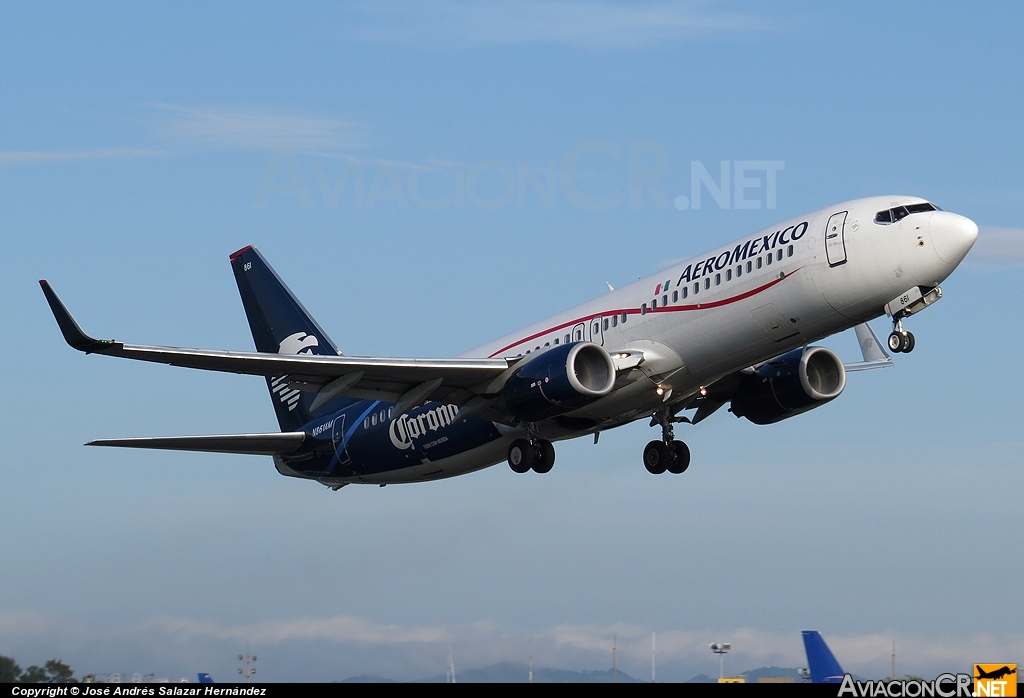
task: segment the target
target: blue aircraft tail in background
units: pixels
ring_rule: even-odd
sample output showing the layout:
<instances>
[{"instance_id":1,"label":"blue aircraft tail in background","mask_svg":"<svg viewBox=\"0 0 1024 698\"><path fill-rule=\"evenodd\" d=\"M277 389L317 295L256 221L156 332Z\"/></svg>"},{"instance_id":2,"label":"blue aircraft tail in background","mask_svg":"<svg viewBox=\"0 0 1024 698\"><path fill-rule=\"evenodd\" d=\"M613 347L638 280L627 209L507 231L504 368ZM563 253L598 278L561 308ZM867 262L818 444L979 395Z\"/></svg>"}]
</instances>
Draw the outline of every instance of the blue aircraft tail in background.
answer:
<instances>
[{"instance_id":1,"label":"blue aircraft tail in background","mask_svg":"<svg viewBox=\"0 0 1024 698\"><path fill-rule=\"evenodd\" d=\"M812 683L841 683L845 673L818 631L803 631L802 634Z\"/></svg>"},{"instance_id":2,"label":"blue aircraft tail in background","mask_svg":"<svg viewBox=\"0 0 1024 698\"><path fill-rule=\"evenodd\" d=\"M202 684L210 684L214 683L210 673L198 673L198 682Z\"/></svg>"}]
</instances>

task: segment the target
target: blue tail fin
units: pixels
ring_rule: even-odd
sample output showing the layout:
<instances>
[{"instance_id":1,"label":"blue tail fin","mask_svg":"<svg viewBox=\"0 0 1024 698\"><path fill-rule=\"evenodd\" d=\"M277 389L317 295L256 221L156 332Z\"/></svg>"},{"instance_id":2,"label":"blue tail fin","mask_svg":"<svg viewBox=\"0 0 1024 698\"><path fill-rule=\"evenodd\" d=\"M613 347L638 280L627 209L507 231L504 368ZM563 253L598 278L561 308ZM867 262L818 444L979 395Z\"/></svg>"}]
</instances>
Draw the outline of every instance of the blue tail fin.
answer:
<instances>
[{"instance_id":1,"label":"blue tail fin","mask_svg":"<svg viewBox=\"0 0 1024 698\"><path fill-rule=\"evenodd\" d=\"M231 255L230 260L257 351L292 355L299 354L336 355L340 353L327 335L261 255L254 247L248 246ZM316 393L299 391L289 384L289 375L266 378L277 416L282 431L298 431L310 418L310 406Z\"/></svg>"},{"instance_id":2,"label":"blue tail fin","mask_svg":"<svg viewBox=\"0 0 1024 698\"><path fill-rule=\"evenodd\" d=\"M804 631L802 632L812 683L841 683L845 673L818 631Z\"/></svg>"}]
</instances>

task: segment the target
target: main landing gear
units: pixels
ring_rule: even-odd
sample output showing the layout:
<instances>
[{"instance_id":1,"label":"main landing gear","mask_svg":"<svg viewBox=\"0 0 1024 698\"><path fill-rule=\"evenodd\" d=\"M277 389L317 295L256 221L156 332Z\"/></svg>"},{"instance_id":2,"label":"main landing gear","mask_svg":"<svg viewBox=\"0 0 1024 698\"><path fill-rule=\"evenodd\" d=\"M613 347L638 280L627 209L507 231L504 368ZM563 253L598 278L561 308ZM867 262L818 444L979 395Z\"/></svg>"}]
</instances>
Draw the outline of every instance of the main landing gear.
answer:
<instances>
[{"instance_id":1,"label":"main landing gear","mask_svg":"<svg viewBox=\"0 0 1024 698\"><path fill-rule=\"evenodd\" d=\"M690 461L690 451L685 443L674 439L674 433L673 422L682 420L671 416L665 408L654 415L652 422L661 425L663 433L662 439L649 442L643 452L643 459L646 469L653 474L660 474L667 471L674 474L681 474L688 468Z\"/></svg>"},{"instance_id":2,"label":"main landing gear","mask_svg":"<svg viewBox=\"0 0 1024 698\"><path fill-rule=\"evenodd\" d=\"M902 319L896 319L894 322L894 329L888 338L888 348L895 353L909 353L915 348L915 339L912 333L903 329L902 324Z\"/></svg>"},{"instance_id":3,"label":"main landing gear","mask_svg":"<svg viewBox=\"0 0 1024 698\"><path fill-rule=\"evenodd\" d=\"M551 442L537 437L536 428L531 426L528 430L528 439L516 439L509 446L507 457L510 468L517 473L525 473L532 469L538 473L547 473L552 469L555 458L555 451Z\"/></svg>"}]
</instances>

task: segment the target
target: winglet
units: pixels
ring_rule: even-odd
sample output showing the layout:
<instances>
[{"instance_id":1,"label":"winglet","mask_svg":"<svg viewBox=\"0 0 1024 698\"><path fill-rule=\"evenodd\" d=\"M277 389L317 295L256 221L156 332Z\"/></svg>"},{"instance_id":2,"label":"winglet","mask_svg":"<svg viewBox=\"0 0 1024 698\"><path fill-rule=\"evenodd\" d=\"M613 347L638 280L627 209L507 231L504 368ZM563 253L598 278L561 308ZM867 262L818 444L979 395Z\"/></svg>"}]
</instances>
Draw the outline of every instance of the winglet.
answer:
<instances>
[{"instance_id":1,"label":"winglet","mask_svg":"<svg viewBox=\"0 0 1024 698\"><path fill-rule=\"evenodd\" d=\"M867 323L863 323L855 327L855 331L862 353L863 361L847 364L843 367L848 371L858 371L889 367L895 365L890 356L884 349L873 331Z\"/></svg>"},{"instance_id":2,"label":"winglet","mask_svg":"<svg viewBox=\"0 0 1024 698\"><path fill-rule=\"evenodd\" d=\"M75 349L88 353L95 350L98 346L111 343L109 341L101 340L91 337L84 332L68 311L46 280L39 280L40 285L57 323L67 343Z\"/></svg>"}]
</instances>

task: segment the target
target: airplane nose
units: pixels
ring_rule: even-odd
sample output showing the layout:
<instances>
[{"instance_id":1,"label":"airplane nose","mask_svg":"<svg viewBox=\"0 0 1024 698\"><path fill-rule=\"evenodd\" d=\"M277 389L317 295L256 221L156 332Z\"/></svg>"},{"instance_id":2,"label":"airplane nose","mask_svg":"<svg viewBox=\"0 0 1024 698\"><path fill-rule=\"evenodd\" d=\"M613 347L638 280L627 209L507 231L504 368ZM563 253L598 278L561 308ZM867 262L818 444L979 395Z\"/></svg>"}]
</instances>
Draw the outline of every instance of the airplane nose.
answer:
<instances>
[{"instance_id":1,"label":"airplane nose","mask_svg":"<svg viewBox=\"0 0 1024 698\"><path fill-rule=\"evenodd\" d=\"M945 211L934 212L929 221L930 234L935 251L944 262L954 266L958 264L972 247L978 236L978 227L974 222L965 217Z\"/></svg>"}]
</instances>

